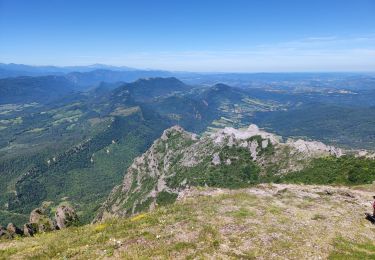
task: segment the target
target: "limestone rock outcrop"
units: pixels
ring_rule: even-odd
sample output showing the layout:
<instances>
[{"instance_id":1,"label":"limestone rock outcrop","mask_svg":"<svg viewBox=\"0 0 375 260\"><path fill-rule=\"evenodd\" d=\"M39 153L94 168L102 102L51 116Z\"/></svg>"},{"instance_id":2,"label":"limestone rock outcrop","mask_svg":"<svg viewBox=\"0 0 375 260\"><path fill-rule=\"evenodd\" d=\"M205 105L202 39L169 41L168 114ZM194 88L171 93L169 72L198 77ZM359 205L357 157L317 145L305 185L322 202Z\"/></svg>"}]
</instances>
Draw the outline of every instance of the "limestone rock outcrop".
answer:
<instances>
[{"instance_id":1,"label":"limestone rock outcrop","mask_svg":"<svg viewBox=\"0 0 375 260\"><path fill-rule=\"evenodd\" d=\"M344 154L340 148L336 148L332 146L325 145L324 143L316 141L307 141L299 139L297 140L288 140L287 143L289 145L299 152L304 154L308 156L311 156L317 154L324 154L331 155L336 157L340 157Z\"/></svg>"},{"instance_id":2,"label":"limestone rock outcrop","mask_svg":"<svg viewBox=\"0 0 375 260\"><path fill-rule=\"evenodd\" d=\"M10 239L11 237L7 230L3 227L0 225L0 239Z\"/></svg>"},{"instance_id":3,"label":"limestone rock outcrop","mask_svg":"<svg viewBox=\"0 0 375 260\"><path fill-rule=\"evenodd\" d=\"M38 232L45 232L55 230L55 226L53 222L45 213L45 209L43 208L35 208L30 214L29 222L36 225L38 230Z\"/></svg>"},{"instance_id":4,"label":"limestone rock outcrop","mask_svg":"<svg viewBox=\"0 0 375 260\"><path fill-rule=\"evenodd\" d=\"M75 211L72 207L65 205L61 205L63 206L59 206L56 210L55 216L56 226L59 228L57 229L62 229L67 227L77 225L78 223L78 217Z\"/></svg>"},{"instance_id":5,"label":"limestone rock outcrop","mask_svg":"<svg viewBox=\"0 0 375 260\"><path fill-rule=\"evenodd\" d=\"M24 223L23 230L24 236L32 237L33 236L38 232L38 226L34 223L26 223L25 225Z\"/></svg>"},{"instance_id":6,"label":"limestone rock outcrop","mask_svg":"<svg viewBox=\"0 0 375 260\"><path fill-rule=\"evenodd\" d=\"M17 235L23 235L23 231L14 224L13 223L9 223L7 226L7 230L9 234L13 237Z\"/></svg>"},{"instance_id":7,"label":"limestone rock outcrop","mask_svg":"<svg viewBox=\"0 0 375 260\"><path fill-rule=\"evenodd\" d=\"M100 209L94 223L110 217L116 216L120 217L132 215L141 211L153 209L165 200L169 200L181 193L185 189L191 186L223 185L232 181L237 181L236 185L256 183L260 176L264 176L268 174L279 176L289 172L296 172L305 168L313 159L322 157L331 156L339 157L343 155L343 150L316 141L290 140L283 142L282 138L272 133L266 132L253 124L243 130L230 127L226 127L211 134L200 136L187 132L178 125L165 130L160 138L154 141L153 145L143 154L135 159L128 169L122 184L114 188ZM242 171L242 176L229 176Z\"/></svg>"}]
</instances>

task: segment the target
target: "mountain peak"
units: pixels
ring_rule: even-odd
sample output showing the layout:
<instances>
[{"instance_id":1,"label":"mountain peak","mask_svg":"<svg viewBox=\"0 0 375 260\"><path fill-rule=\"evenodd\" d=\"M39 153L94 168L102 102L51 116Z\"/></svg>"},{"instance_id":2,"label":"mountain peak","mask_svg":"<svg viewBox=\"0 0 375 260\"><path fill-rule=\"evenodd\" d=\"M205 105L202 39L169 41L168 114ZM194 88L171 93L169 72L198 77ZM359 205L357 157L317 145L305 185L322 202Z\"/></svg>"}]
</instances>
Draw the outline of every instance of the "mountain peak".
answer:
<instances>
[{"instance_id":1,"label":"mountain peak","mask_svg":"<svg viewBox=\"0 0 375 260\"><path fill-rule=\"evenodd\" d=\"M219 84L215 84L212 88L212 89L220 91L227 90L231 89L231 87L227 85L222 83L217 83Z\"/></svg>"},{"instance_id":2,"label":"mountain peak","mask_svg":"<svg viewBox=\"0 0 375 260\"><path fill-rule=\"evenodd\" d=\"M164 83L181 85L185 85L184 83L175 77L149 77L147 78L141 78L137 80L134 82L132 83L137 84L142 83L147 84Z\"/></svg>"},{"instance_id":3,"label":"mountain peak","mask_svg":"<svg viewBox=\"0 0 375 260\"><path fill-rule=\"evenodd\" d=\"M181 126L177 125L175 125L165 130L160 138L161 140L165 141L169 139L170 137L178 135L183 138L187 139L196 140L197 137L196 134L191 133L184 130Z\"/></svg>"},{"instance_id":4,"label":"mountain peak","mask_svg":"<svg viewBox=\"0 0 375 260\"><path fill-rule=\"evenodd\" d=\"M246 129L237 129L230 127L226 127L212 134L211 137L214 141L216 143L221 143L226 137L230 136L238 140L245 140L254 136L260 136L264 139L269 139L273 145L274 144L280 143L281 138L271 133L266 132L262 130L260 130L258 126L254 124L252 124Z\"/></svg>"},{"instance_id":5,"label":"mountain peak","mask_svg":"<svg viewBox=\"0 0 375 260\"><path fill-rule=\"evenodd\" d=\"M189 89L190 87L174 77L163 78L161 77L157 77L153 78L142 78L135 81L131 83L127 83L120 87L114 91L121 91L126 90L130 92L133 97L136 101L147 102L152 100L155 98L162 96L166 96L172 94L172 93Z\"/></svg>"}]
</instances>

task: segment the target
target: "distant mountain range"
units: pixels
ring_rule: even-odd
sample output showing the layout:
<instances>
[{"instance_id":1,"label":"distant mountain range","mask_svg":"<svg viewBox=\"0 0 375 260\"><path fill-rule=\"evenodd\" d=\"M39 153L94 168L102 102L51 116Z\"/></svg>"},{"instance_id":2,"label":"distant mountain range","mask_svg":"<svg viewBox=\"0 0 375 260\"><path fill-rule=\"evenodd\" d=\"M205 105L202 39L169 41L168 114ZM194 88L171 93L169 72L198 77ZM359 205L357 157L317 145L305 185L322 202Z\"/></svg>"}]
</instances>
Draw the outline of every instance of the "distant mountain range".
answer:
<instances>
[{"instance_id":1,"label":"distant mountain range","mask_svg":"<svg viewBox=\"0 0 375 260\"><path fill-rule=\"evenodd\" d=\"M310 87L349 88L350 89L363 88L367 88L371 89L375 80L375 73L366 72L362 73L335 72L323 73L325 72L305 73L214 73L203 73L180 71L169 71L154 69L139 69L123 66L115 66L100 64L96 64L84 66L67 66L63 67L53 66L35 66L10 63L11 64L0 63L0 78L23 76L39 76L56 75L65 76L74 83L85 88L97 85L101 82L108 82L113 83L119 81L131 82L140 78L157 77L176 77L189 84L197 84L212 85L218 83L223 83L235 86L239 86L264 87L264 84L270 84L275 87L276 86L289 88L294 87L296 82L301 83L295 87L303 87L307 84Z\"/></svg>"},{"instance_id":2,"label":"distant mountain range","mask_svg":"<svg viewBox=\"0 0 375 260\"><path fill-rule=\"evenodd\" d=\"M0 63L0 77L19 76L36 76L56 74L64 74L72 72L87 72L95 70L101 70L124 71L134 71L138 69L136 69L124 66L119 67L107 65L100 64L96 64L84 66L66 66L62 67L56 66L36 66L20 64L8 63L10 64Z\"/></svg>"},{"instance_id":3,"label":"distant mountain range","mask_svg":"<svg viewBox=\"0 0 375 260\"><path fill-rule=\"evenodd\" d=\"M26 76L40 77L43 76L58 76L66 78L72 84L74 84L76 89L84 90L90 88L96 87L102 82L114 83L119 81L130 82L134 81L140 78L159 77L169 77L173 75L171 72L159 70L140 70L127 67L119 67L97 64L86 66L70 66L66 67L46 66L32 66L20 64L6 64L0 63L0 79L3 78Z\"/></svg>"}]
</instances>

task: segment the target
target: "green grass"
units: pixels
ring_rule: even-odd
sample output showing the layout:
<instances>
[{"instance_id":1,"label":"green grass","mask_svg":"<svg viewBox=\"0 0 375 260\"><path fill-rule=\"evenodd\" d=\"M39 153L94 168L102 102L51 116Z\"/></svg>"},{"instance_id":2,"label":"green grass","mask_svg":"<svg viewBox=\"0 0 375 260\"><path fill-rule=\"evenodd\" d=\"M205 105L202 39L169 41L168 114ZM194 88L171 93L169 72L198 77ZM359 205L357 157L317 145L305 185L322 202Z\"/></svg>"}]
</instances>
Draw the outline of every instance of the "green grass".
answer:
<instances>
[{"instance_id":1,"label":"green grass","mask_svg":"<svg viewBox=\"0 0 375 260\"><path fill-rule=\"evenodd\" d=\"M351 259L355 260L356 259L360 260L371 259L375 259L375 243L372 241L368 241L360 243L358 242L352 242L348 240L342 238L338 238L334 243L334 249L332 253L330 254L329 258L330 260Z\"/></svg>"},{"instance_id":2,"label":"green grass","mask_svg":"<svg viewBox=\"0 0 375 260\"><path fill-rule=\"evenodd\" d=\"M312 218L312 220L317 220L317 221L326 219L326 217L324 215L320 214L315 214Z\"/></svg>"},{"instance_id":3,"label":"green grass","mask_svg":"<svg viewBox=\"0 0 375 260\"><path fill-rule=\"evenodd\" d=\"M375 160L363 158L357 158L353 156L344 156L339 158L331 157L319 158L315 159L303 170L296 172L289 173L282 177L280 181L287 183L321 184L333 184L350 185L371 184L375 179Z\"/></svg>"},{"instance_id":4,"label":"green grass","mask_svg":"<svg viewBox=\"0 0 375 260\"><path fill-rule=\"evenodd\" d=\"M231 212L230 211L230 215L236 218L237 219L241 219L239 220L250 217L254 217L256 215L255 211L250 210L246 208L243 207L238 210Z\"/></svg>"}]
</instances>

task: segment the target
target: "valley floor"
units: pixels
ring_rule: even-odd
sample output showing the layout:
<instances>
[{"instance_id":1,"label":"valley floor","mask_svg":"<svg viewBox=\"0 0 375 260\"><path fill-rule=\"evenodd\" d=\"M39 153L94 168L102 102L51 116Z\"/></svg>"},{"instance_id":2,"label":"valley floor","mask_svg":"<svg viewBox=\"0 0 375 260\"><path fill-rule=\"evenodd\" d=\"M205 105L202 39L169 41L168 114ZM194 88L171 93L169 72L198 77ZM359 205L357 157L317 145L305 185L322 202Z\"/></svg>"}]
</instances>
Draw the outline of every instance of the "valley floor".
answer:
<instances>
[{"instance_id":1,"label":"valley floor","mask_svg":"<svg viewBox=\"0 0 375 260\"><path fill-rule=\"evenodd\" d=\"M264 184L252 188L235 190L208 188L193 188L182 193L175 204L159 208L150 213L140 214L128 219L116 219L102 223L37 235L33 238L26 238L0 243L0 259L21 259L25 258L42 259L137 259L141 258L168 259L202 258L215 259L229 259L233 258L254 259L375 259L375 226L364 218L364 213L371 210L371 199L375 192L374 186L358 189L351 189L342 187L272 184Z\"/></svg>"}]
</instances>

